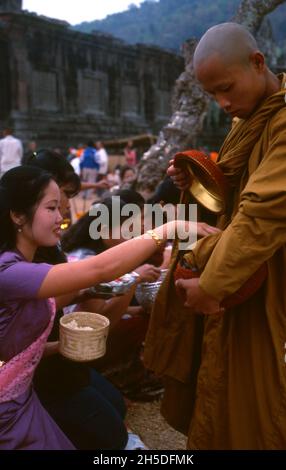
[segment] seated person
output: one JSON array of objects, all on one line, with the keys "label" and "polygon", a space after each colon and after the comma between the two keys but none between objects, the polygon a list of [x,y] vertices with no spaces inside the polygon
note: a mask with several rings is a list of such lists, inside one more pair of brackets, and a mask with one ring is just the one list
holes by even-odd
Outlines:
[{"label": "seated person", "polygon": [[[111,325],[110,332],[107,342],[107,352],[103,360],[97,361],[97,367],[99,367],[99,363],[106,368],[131,359],[134,355],[138,356],[145,336],[148,324],[148,316],[144,315],[143,309],[139,306],[130,307],[131,302],[137,285],[142,282],[152,282],[158,279],[161,270],[150,264],[146,264],[135,269],[136,277],[136,281],[131,289],[124,295],[108,300],[97,299],[95,298],[83,301],[74,308],[80,311],[91,311],[99,313],[108,317]],[[104,237],[94,240],[90,237],[90,224],[96,220],[96,216],[91,216],[87,213],[65,233],[62,239],[62,248],[68,255],[69,260],[72,261],[86,258],[103,252],[109,248],[117,245],[123,242],[121,230],[122,224],[129,218],[126,216],[121,216],[118,227],[112,226],[112,237]],[[108,219],[107,223],[110,228],[113,218],[113,209],[112,198],[106,198],[101,202],[108,210]],[[136,201],[142,203],[143,199],[139,194],[132,191],[126,190],[122,192],[129,201],[127,202]],[[120,206],[120,210],[126,205],[121,197]]]},{"label": "seated person", "polygon": [[135,189],[136,178],[137,176],[135,168],[127,165],[121,168],[120,173],[120,181],[121,179],[120,189]]}]

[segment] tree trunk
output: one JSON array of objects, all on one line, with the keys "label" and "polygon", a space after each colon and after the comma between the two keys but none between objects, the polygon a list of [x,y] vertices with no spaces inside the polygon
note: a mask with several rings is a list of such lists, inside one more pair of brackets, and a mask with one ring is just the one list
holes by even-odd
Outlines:
[{"label": "tree trunk", "polygon": [[[157,141],[143,156],[139,165],[138,184],[138,189],[152,193],[158,184],[164,177],[169,161],[176,152],[195,147],[197,138],[203,127],[203,122],[208,110],[210,99],[202,90],[195,78],[192,60],[196,43],[196,39],[189,39],[183,46],[183,52],[185,60],[185,70],[176,81],[173,100],[173,113],[169,122],[162,130],[159,134]],[[275,9],[278,5],[282,4],[286,0],[242,0],[237,12],[231,21],[244,25],[255,37],[265,16]]]},{"label": "tree trunk", "polygon": [[153,191],[162,179],[168,166],[169,161],[175,153],[194,145],[197,136],[202,129],[203,121],[206,115],[210,99],[203,91],[195,79],[192,60],[194,50],[196,43],[196,39],[189,39],[183,46],[183,51],[185,59],[185,70],[180,76],[176,82],[172,104],[173,114],[168,124],[164,127],[160,133],[156,143],[144,154],[140,162],[138,180],[138,189]]},{"label": "tree trunk", "polygon": [[243,0],[238,8],[236,15],[230,20],[244,25],[255,37],[259,29],[265,16],[270,13],[278,6],[286,0]]}]

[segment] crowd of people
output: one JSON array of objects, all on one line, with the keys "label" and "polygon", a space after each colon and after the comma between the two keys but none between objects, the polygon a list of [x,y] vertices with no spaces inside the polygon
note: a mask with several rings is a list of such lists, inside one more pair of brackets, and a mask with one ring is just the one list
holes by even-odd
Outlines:
[{"label": "crowd of people", "polygon": [[[70,210],[70,200],[89,184],[97,190],[96,182],[82,181],[66,158],[52,150],[32,151],[22,166],[17,165],[2,176],[0,187],[1,243],[1,265],[0,274],[1,296],[1,344],[0,349],[1,367],[0,371],[1,393],[0,403],[1,417],[0,441],[2,449],[129,449],[145,446],[137,436],[129,432],[125,423],[126,403],[120,392],[103,374],[117,365],[123,369],[120,377],[127,377],[130,372],[130,363],[133,368],[133,393],[142,391],[142,387],[157,381],[149,377],[143,365],[141,355],[149,317],[134,297],[136,286],[141,283],[154,281],[159,278],[162,253],[152,259],[152,255],[158,244],[157,238],[144,239],[139,237],[135,246],[124,249],[125,243],[123,237],[92,240],[89,235],[89,228],[94,218],[88,212],[63,234],[60,223]],[[86,365],[70,361],[59,355],[59,322],[66,306],[68,312],[73,305],[76,310],[95,312],[107,316],[111,325],[105,358]],[[115,278],[128,272],[133,268],[136,275],[135,282],[125,295],[106,301],[90,296],[87,288],[103,280]],[[130,203],[136,204],[143,209],[144,200],[140,194],[131,189],[118,189],[114,194],[120,198],[121,208]],[[76,268],[72,277],[58,289],[58,277],[70,272],[68,267]],[[112,222],[112,195],[102,199]],[[92,266],[91,260],[98,260],[99,279]],[[125,253],[130,253],[130,261],[124,266]],[[112,250],[121,245],[111,263]],[[128,398],[130,391],[123,382],[124,394]],[[17,377],[18,367],[23,367],[23,377]],[[120,235],[120,227],[126,218],[122,216],[118,229]],[[49,301],[50,296],[56,298],[56,304]],[[111,255],[100,261],[105,252]],[[121,384],[117,372],[116,378],[119,388]],[[144,245],[140,253],[140,239]],[[18,389],[17,380],[23,381]],[[53,274],[53,266],[59,270]],[[33,367],[28,366],[32,359]]]},{"label": "crowd of people", "polygon": [[[20,142],[7,128],[0,147],[0,449],[130,449],[144,445],[127,429],[125,388],[109,371],[119,364],[127,372],[131,363],[135,365],[137,387],[143,387],[146,377],[164,386],[162,413],[171,426],[186,435],[188,449],[284,449],[286,444],[286,413],[285,334],[286,328],[284,275],[286,255],[285,198],[286,74],[276,76],[267,66],[253,36],[239,24],[223,23],[208,30],[197,45],[194,55],[194,72],[202,86],[235,121],[218,155],[210,155],[227,179],[230,190],[225,212],[218,217],[217,228],[202,222],[174,220],[152,228],[143,234],[145,211],[140,212],[140,234],[128,240],[123,235],[126,204],[133,204],[142,209],[145,203],[178,204],[181,194],[189,201],[190,173],[170,163],[168,174],[149,202],[135,190],[137,154],[131,141],[125,149],[125,165],[113,174],[108,174],[108,155],[102,143],[90,141],[79,149],[71,149],[68,159],[53,150],[36,150],[34,145],[25,156]],[[109,318],[111,326],[106,357],[86,364],[69,361],[59,354],[59,319],[74,310],[96,312]],[[70,210],[70,202],[81,190],[93,207],[101,202],[107,209],[105,236],[90,238],[90,227],[99,220],[93,212],[87,212],[63,233],[61,226]],[[201,276],[174,281],[173,273],[182,254],[178,250],[178,234],[182,228],[187,233],[198,233],[200,240],[183,255]],[[235,307],[222,308],[222,299],[235,293],[263,263],[267,264],[267,276],[254,295]],[[110,300],[98,299],[91,287],[115,279],[127,273],[133,273],[134,283],[124,295]],[[150,315],[136,300],[135,291],[140,283],[157,281],[163,267],[169,269]],[[120,197],[121,216],[114,226],[112,196]],[[171,259],[166,254],[166,244],[170,241],[174,245]],[[141,360],[144,342],[144,366]],[[103,223],[97,225],[102,235]]]}]

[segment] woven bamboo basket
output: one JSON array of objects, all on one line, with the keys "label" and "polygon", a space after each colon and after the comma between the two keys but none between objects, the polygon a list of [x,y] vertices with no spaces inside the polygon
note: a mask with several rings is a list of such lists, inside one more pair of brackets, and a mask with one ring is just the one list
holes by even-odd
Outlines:
[{"label": "woven bamboo basket", "polygon": [[[95,313],[87,312],[73,312],[73,313],[65,315],[60,319],[60,344],[59,349],[61,354],[67,358],[79,362],[83,362],[93,360],[103,356],[106,351],[106,340],[110,322],[106,317]],[[94,328],[91,330],[85,330],[73,329],[67,325],[73,320],[76,320],[78,327],[89,327]]]}]

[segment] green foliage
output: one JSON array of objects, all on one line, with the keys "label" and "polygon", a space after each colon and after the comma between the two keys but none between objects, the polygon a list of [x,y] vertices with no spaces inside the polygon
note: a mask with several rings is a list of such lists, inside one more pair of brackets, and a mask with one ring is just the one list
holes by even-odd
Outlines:
[{"label": "green foliage", "polygon": [[[178,50],[184,41],[191,37],[195,37],[199,38],[205,30],[215,24],[230,20],[235,13],[238,6],[241,0],[157,0],[145,0],[139,7],[133,6],[131,0],[129,9],[124,12],[107,16],[104,20],[98,21],[85,22],[75,26],[74,28],[83,32],[91,32],[95,30],[109,33],[124,40],[129,43],[145,43],[154,44],[166,48]],[[285,4],[277,8],[270,16],[275,38],[280,45],[285,44],[286,36],[285,26],[286,10]]]}]

